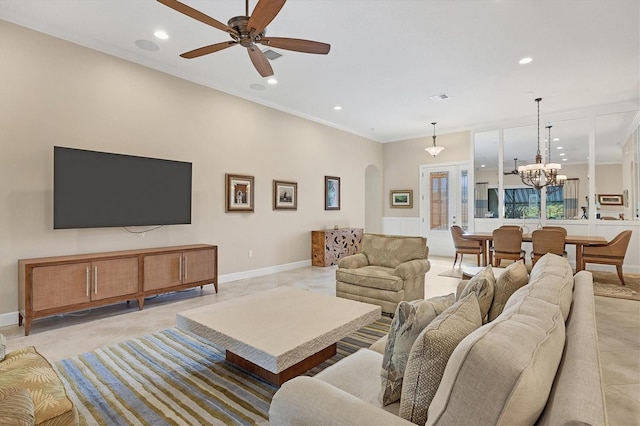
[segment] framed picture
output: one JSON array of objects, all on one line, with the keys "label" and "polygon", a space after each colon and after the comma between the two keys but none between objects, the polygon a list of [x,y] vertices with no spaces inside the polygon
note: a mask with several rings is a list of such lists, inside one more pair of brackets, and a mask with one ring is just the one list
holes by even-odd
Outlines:
[{"label": "framed picture", "polygon": [[226,205],[225,212],[254,212],[254,176],[229,174],[225,174],[226,180],[225,190]]},{"label": "framed picture", "polygon": [[297,182],[290,182],[273,180],[273,209],[276,210],[282,209],[297,210]]},{"label": "framed picture", "polygon": [[340,210],[340,177],[325,176],[325,210]]},{"label": "framed picture", "polygon": [[623,205],[623,195],[621,194],[598,194],[597,197],[598,202],[602,205],[615,205],[619,206]]},{"label": "framed picture", "polygon": [[390,207],[395,208],[412,208],[413,190],[390,190]]}]

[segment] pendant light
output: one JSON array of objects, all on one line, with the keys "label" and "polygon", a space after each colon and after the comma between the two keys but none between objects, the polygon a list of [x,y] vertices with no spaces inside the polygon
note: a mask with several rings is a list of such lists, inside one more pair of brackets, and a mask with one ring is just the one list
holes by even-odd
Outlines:
[{"label": "pendant light", "polygon": [[444,147],[440,146],[440,147],[436,146],[436,139],[435,128],[436,122],[432,122],[433,128],[433,145],[424,149],[426,151],[434,157],[444,150]]}]

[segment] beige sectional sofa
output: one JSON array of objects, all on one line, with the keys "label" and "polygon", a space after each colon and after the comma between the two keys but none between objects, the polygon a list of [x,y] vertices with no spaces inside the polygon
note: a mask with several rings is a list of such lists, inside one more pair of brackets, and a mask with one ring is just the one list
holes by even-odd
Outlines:
[{"label": "beige sectional sofa", "polygon": [[[456,306],[473,297],[479,325],[456,345],[447,361],[440,381],[431,377],[422,377],[411,385],[418,385],[417,394],[425,393],[435,380],[436,391],[428,407],[414,407],[424,410],[427,425],[491,425],[495,424],[582,425],[603,425],[607,423],[595,323],[593,280],[590,272],[582,271],[574,276],[566,258],[548,254],[535,264],[526,284],[511,294],[498,316],[482,325],[477,306],[486,303],[487,292],[457,301]],[[383,339],[368,349],[362,349],[312,377],[298,377],[284,384],[274,396],[270,410],[270,424],[275,425],[353,425],[362,424],[409,425],[413,423],[399,416],[401,403],[405,403],[406,370],[401,401],[383,407],[381,397],[381,369],[386,344]]]}]

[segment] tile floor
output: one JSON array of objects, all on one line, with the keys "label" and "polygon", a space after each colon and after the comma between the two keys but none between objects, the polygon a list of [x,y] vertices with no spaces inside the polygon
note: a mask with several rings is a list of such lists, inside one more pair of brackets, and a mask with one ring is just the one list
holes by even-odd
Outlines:
[{"label": "tile floor", "polygon": [[[175,314],[185,310],[280,286],[290,286],[335,295],[335,268],[306,267],[285,272],[220,284],[219,293],[215,293],[212,285],[187,291],[159,296],[146,300],[144,310],[139,311],[135,301],[128,306],[124,303],[80,313],[62,315],[33,322],[30,336],[23,336],[24,330],[17,326],[1,327],[0,332],[7,337],[8,351],[24,346],[33,345],[52,362],[122,341],[175,326]],[[604,385],[609,422],[611,426],[640,425],[640,302],[618,299],[596,297],[596,310]],[[451,268],[452,258],[431,258],[432,267],[427,275],[426,298],[454,292],[459,279],[437,276],[442,272]],[[465,260],[465,265],[474,266]]]}]

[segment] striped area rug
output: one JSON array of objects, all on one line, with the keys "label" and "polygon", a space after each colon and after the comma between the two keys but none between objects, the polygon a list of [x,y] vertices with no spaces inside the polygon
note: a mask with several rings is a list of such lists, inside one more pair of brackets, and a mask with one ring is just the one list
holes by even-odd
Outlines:
[{"label": "striped area rug", "polygon": [[[277,388],[225,361],[223,352],[197,336],[173,328],[57,362],[55,366],[78,410],[80,425],[186,425],[233,424],[242,425],[267,424],[270,401]],[[306,374],[313,375],[362,347],[367,347],[388,332],[391,319],[383,318],[338,342],[338,354]]]}]

